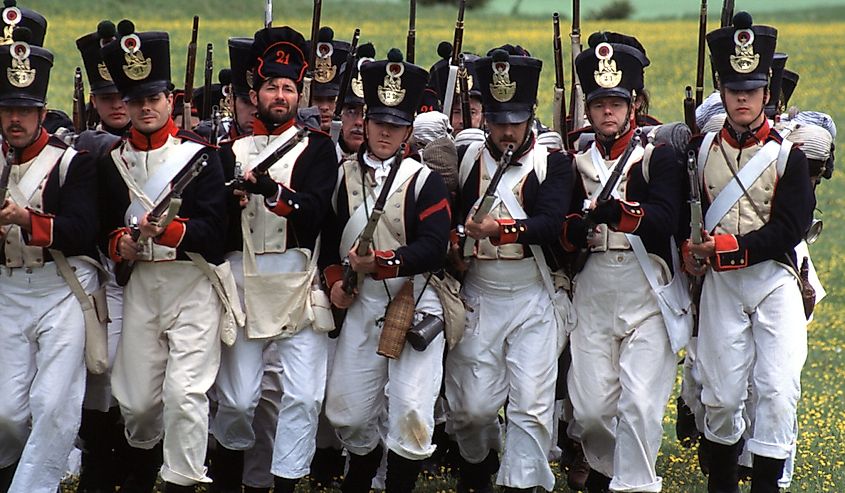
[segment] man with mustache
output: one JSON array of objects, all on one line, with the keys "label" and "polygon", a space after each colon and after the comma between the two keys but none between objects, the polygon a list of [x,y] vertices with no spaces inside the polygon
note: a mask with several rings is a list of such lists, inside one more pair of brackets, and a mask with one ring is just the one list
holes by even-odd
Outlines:
[{"label": "man with mustache", "polygon": [[[697,152],[704,214],[703,243],[683,245],[686,269],[696,275],[703,275],[696,367],[701,378],[704,440],[711,452],[708,492],[731,493],[739,492],[737,457],[743,448],[753,455],[752,490],[756,492],[777,492],[784,465],[796,440],[795,422],[800,389],[800,374],[807,355],[806,316],[796,270],[795,248],[809,227],[814,199],[808,175],[807,157],[769,125],[763,110],[770,98],[768,87],[777,36],[776,28],[754,24],[748,12],[739,12],[731,25],[709,33],[707,39],[720,89],[720,96],[727,115],[723,129],[708,133],[692,144]],[[745,401],[750,383],[755,402],[751,435],[743,444]]]},{"label": "man with mustache", "polygon": [[[221,320],[224,305],[215,286],[221,282],[211,270],[224,269],[223,248],[225,200],[222,170],[216,153],[196,134],[178,129],[171,118],[169,36],[161,31],[136,33],[133,23],[125,19],[117,25],[118,36],[101,50],[108,71],[126,104],[132,127],[119,144],[99,162],[102,242],[119,270],[129,262],[135,262],[124,291],[123,329],[111,375],[113,393],[120,405],[131,450],[130,471],[120,490],[132,492],[151,492],[159,470],[167,492],[193,492],[197,483],[209,482],[204,464],[208,435],[208,391],[214,381],[220,362]],[[181,194],[178,210],[167,211],[172,220],[161,225],[162,218],[150,218],[148,212],[187,171],[186,166],[199,160],[204,165]],[[130,225],[138,228],[140,235],[133,235]]]},{"label": "man with mustache", "polygon": [[[2,168],[9,178],[0,207],[0,241],[2,248],[0,275],[0,343],[0,440],[0,492],[55,492],[66,470],[67,459],[77,435],[85,387],[85,367],[84,362],[85,328],[82,308],[66,280],[57,274],[61,259],[68,268],[62,275],[76,276],[75,282],[89,294],[98,287],[97,269],[81,257],[96,258],[97,209],[96,196],[96,166],[87,153],[75,151],[43,128],[48,83],[54,55],[33,43],[43,40],[46,22],[30,24],[37,32],[18,26],[9,44],[0,47],[0,131],[2,135]],[[21,10],[7,3],[3,19],[15,18],[20,25]]]},{"label": "man with mustache", "polygon": [[[120,419],[120,410],[112,395],[109,371],[102,375],[88,374],[86,381],[86,390],[79,436],[82,447],[82,460],[80,476],[80,493],[114,489],[119,482],[118,471],[127,465],[120,463],[120,454],[126,451],[128,446]],[[96,31],[79,38],[76,43],[82,57],[90,89],[90,99],[99,123],[92,129],[77,128],[73,144],[76,149],[89,151],[97,160],[107,154],[128,130],[130,125],[126,106],[105,65],[100,51],[102,46],[112,41],[117,34],[115,25],[111,21],[105,20],[99,23]],[[114,283],[114,279],[111,275],[106,285],[109,314],[108,336],[109,362],[113,363],[122,328],[123,288]],[[114,271],[114,264],[104,251],[98,258],[110,273]]]},{"label": "man with mustache", "polygon": [[[587,492],[596,493],[611,491],[660,491],[663,481],[654,471],[663,433],[662,416],[672,388],[676,361],[667,327],[648,276],[662,284],[681,274],[672,268],[679,256],[672,241],[683,199],[683,168],[670,146],[644,146],[644,141],[633,141],[637,127],[637,100],[644,83],[644,69],[649,63],[642,50],[628,44],[617,42],[605,32],[590,36],[590,46],[576,58],[576,69],[583,86],[588,120],[597,137],[591,145],[575,157],[579,185],[560,240],[566,251],[590,251],[584,267],[576,276],[573,303],[579,317],[570,339],[572,361],[567,381],[574,417],[568,428],[569,435],[580,442],[591,469],[586,479]],[[622,172],[607,201],[597,201],[616,169]]]},{"label": "man with mustache", "polygon": [[[489,131],[484,140],[459,149],[461,159],[458,198],[459,215],[469,237],[476,241],[464,281],[463,295],[473,311],[469,312],[463,339],[447,354],[445,383],[454,437],[460,447],[459,491],[492,491],[490,475],[499,470],[496,482],[508,491],[532,491],[538,486],[551,491],[555,481],[546,456],[552,444],[553,412],[558,356],[565,340],[552,301],[555,294],[542,246],[555,242],[572,194],[571,160],[567,155],[537,144],[532,128],[542,61],[521,54],[519,47],[506,45],[475,61],[476,83],[482,94],[484,115]],[[513,151],[512,165],[507,168],[496,190],[497,199],[491,211],[477,222],[471,218],[490,182],[498,161],[510,146]],[[499,464],[500,436],[498,410],[507,403],[507,427],[501,468]]]},{"label": "man with mustache", "polygon": [[[326,415],[349,453],[349,468],[341,486],[343,492],[368,492],[387,448],[386,491],[406,493],[412,492],[424,460],[433,453],[434,404],[441,385],[444,336],[437,333],[424,351],[415,350],[401,338],[387,358],[379,354],[380,340],[391,325],[383,319],[392,303],[402,303],[404,313],[417,322],[428,316],[443,319],[443,309],[430,281],[443,266],[449,234],[450,214],[444,181],[408,153],[397,154],[412,135],[414,118],[428,75],[422,68],[404,61],[400,50],[393,48],[386,59],[363,64],[360,71],[367,110],[365,122],[366,140],[354,157],[343,162],[335,194],[334,213],[324,231],[325,245],[320,260],[333,305],[348,311],[340,334],[326,395]],[[358,255],[356,241],[383,191],[385,196],[384,213],[377,223],[367,255]],[[348,258],[350,270],[356,273],[356,280],[346,279],[348,292],[344,290],[343,258]],[[380,421],[386,418],[386,435],[383,442]],[[412,320],[406,320],[407,325],[396,330],[409,330]],[[393,172],[394,179],[388,185],[387,177]]]},{"label": "man with mustache", "polygon": [[334,39],[334,32],[329,26],[324,26],[319,31],[314,70],[314,80],[311,88],[313,105],[319,110],[321,129],[325,132],[329,132],[333,116],[335,111],[342,78],[342,69],[346,61],[351,46],[349,42]]},{"label": "man with mustache", "polygon": [[238,169],[243,173],[242,188],[229,197],[230,236],[226,248],[246,310],[246,328],[238,330],[236,344],[223,350],[222,363],[215,385],[219,405],[211,427],[218,444],[215,482],[220,491],[240,491],[245,450],[252,448],[256,438],[252,425],[261,390],[261,377],[266,365],[262,355],[270,343],[275,344],[275,365],[281,367],[282,394],[278,416],[271,469],[275,492],[293,492],[299,480],[307,474],[315,449],[315,436],[326,383],[328,336],[315,328],[305,311],[315,278],[317,241],[337,176],[337,158],[331,139],[318,129],[308,129],[301,141],[262,174],[251,169],[274,150],[292,141],[303,129],[296,120],[305,73],[307,44],[300,33],[286,26],[269,28],[256,32],[249,56],[252,78],[249,96],[257,111],[252,134],[238,138],[220,149],[226,175],[235,176]]},{"label": "man with mustache", "polygon": [[[339,161],[342,162],[355,156],[365,140],[364,128],[365,116],[365,106],[363,86],[360,74],[361,67],[375,58],[375,49],[372,43],[364,43],[357,50],[356,67],[343,67],[343,71],[352,70],[352,80],[343,102],[343,110],[341,114],[341,135],[337,144]],[[338,78],[342,79],[345,74],[341,73]]]}]

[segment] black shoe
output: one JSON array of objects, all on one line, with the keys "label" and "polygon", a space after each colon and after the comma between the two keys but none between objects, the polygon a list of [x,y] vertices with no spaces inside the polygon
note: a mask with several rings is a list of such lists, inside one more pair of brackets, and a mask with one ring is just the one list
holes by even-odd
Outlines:
[{"label": "black shoe", "polygon": [[387,467],[385,487],[386,491],[393,493],[412,493],[423,465],[421,460],[413,460],[402,457],[392,451],[388,451],[387,462]]},{"label": "black shoe", "polygon": [[209,475],[213,481],[209,491],[213,493],[240,493],[242,481],[244,464],[244,451],[240,450],[234,450],[224,447],[218,443],[216,448],[210,454],[210,460]]},{"label": "black shoe", "polygon": [[165,482],[164,485],[164,493],[196,493],[196,485],[185,486],[179,485],[173,483]]},{"label": "black shoe", "polygon": [[580,443],[576,442],[574,443],[577,448],[575,457],[567,472],[567,486],[574,491],[583,491],[586,489],[586,485],[591,469],[584,455],[583,449]]},{"label": "black shoe", "polygon": [[459,457],[459,468],[458,466],[459,477],[456,490],[460,493],[489,493],[493,492],[493,488],[491,479],[491,475],[497,472],[499,465],[498,453],[492,449],[481,463],[475,464],[470,463],[461,457]]},{"label": "black shoe", "polygon": [[609,485],[612,479],[604,475],[593,469],[590,469],[585,485],[586,489],[589,493],[609,493]]},{"label": "black shoe", "polygon": [[779,489],[778,482],[782,475],[785,462],[785,459],[776,459],[755,455],[754,454],[753,461],[751,489],[751,493],[778,493]]},{"label": "black shoe", "polygon": [[381,463],[383,452],[381,444],[372,451],[365,455],[349,454],[349,466],[348,471],[342,482],[340,490],[344,493],[368,493],[371,488],[372,481],[376,474]]},{"label": "black shoe", "polygon": [[129,470],[126,478],[120,490],[121,493],[151,493],[157,479],[159,470],[163,461],[162,456],[162,444],[160,441],[156,446],[149,450],[131,447],[129,454]]},{"label": "black shoe", "polygon": [[698,440],[700,434],[696,424],[694,413],[687,405],[682,397],[678,395],[677,400],[677,413],[675,427],[676,435],[681,445],[686,448],[691,448]]},{"label": "black shoe", "polygon": [[300,480],[297,478],[293,479],[274,476],[274,493],[293,493],[297,484]]},{"label": "black shoe", "polygon": [[4,468],[0,469],[0,493],[6,493],[9,489],[13,480],[18,463],[16,462],[11,465]]},{"label": "black shoe", "polygon": [[742,441],[732,445],[723,445],[704,439],[701,443],[707,442],[707,447],[710,453],[710,460],[708,482],[708,493],[739,493],[738,480],[738,458],[742,449]]},{"label": "black shoe", "polygon": [[331,448],[317,448],[314,457],[311,462],[309,478],[312,489],[330,488],[337,487],[340,483],[340,478],[343,476],[346,458],[342,455],[342,450]]}]

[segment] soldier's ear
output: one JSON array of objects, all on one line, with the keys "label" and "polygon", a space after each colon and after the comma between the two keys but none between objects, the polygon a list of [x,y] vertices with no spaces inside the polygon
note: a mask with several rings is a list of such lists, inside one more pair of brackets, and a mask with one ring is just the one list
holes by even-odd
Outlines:
[{"label": "soldier's ear", "polygon": [[249,99],[253,106],[258,107],[258,96],[257,92],[253,89],[249,89]]},{"label": "soldier's ear", "polygon": [[765,106],[769,103],[770,97],[770,92],[768,87],[764,87],[764,93],[763,102],[763,106]]}]

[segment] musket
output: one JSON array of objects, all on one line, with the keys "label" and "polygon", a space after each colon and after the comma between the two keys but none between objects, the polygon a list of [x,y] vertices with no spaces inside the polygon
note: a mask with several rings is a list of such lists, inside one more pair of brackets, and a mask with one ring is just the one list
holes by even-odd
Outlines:
[{"label": "musket", "polygon": [[[569,117],[573,129],[577,129],[585,126],[585,109],[584,104],[583,91],[575,65],[575,60],[582,50],[581,42],[580,21],[580,0],[573,0],[573,6],[572,29],[570,33],[571,48],[572,86],[570,100]],[[565,141],[568,136],[563,136]]]},{"label": "musket", "polygon": [[459,60],[457,85],[462,118],[462,123],[463,129],[472,128],[472,118],[469,99],[469,94],[468,73],[465,62],[465,57],[463,53],[459,54]]},{"label": "musket", "polygon": [[76,67],[74,77],[73,103],[72,116],[73,125],[76,132],[78,134],[87,129],[87,120],[86,115],[84,86],[82,76],[82,72],[80,67]]},{"label": "musket", "polygon": [[415,64],[415,46],[416,30],[415,26],[416,20],[416,0],[410,0],[409,25],[406,46],[406,56],[405,58],[408,63]]},{"label": "musket", "polygon": [[[259,163],[250,170],[255,175],[264,174],[277,162],[281,159],[306,137],[309,131],[308,127],[302,127],[286,142],[275,150]],[[244,181],[242,172],[236,172],[236,177],[225,185],[232,186],[237,189],[242,189]],[[291,204],[294,209],[299,209],[299,204]]]},{"label": "musket", "polygon": [[707,0],[701,0],[701,4],[699,20],[698,49],[697,57],[695,99],[695,107],[701,106],[703,100],[704,86],[705,52],[707,24]]},{"label": "musket", "polygon": [[273,0],[266,0],[265,4],[264,15],[264,25],[266,29],[272,27],[272,22],[273,16],[272,12],[273,4]]},{"label": "musket", "polygon": [[312,106],[312,95],[311,88],[313,79],[314,69],[316,61],[316,55],[320,26],[322,0],[314,0],[312,16],[312,20],[310,44],[310,52],[308,58],[308,64],[303,84],[303,100],[307,102],[307,106]]},{"label": "musket", "polygon": [[[184,171],[179,179],[157,204],[146,214],[148,222],[164,228],[172,221],[178,211],[178,206],[181,202],[181,196],[186,188],[200,173],[207,166],[209,157],[208,153],[203,153],[194,159],[184,167]],[[125,260],[115,265],[115,280],[118,285],[125,286],[128,282],[134,268],[135,261]],[[141,232],[137,224],[137,218],[133,218],[133,224],[130,228],[130,235],[133,241],[140,243],[147,239]]]},{"label": "musket", "polygon": [[555,84],[553,106],[553,124],[554,130],[562,136],[563,145],[565,150],[569,150],[568,129],[566,113],[565,85],[562,50],[559,13],[555,12],[553,15],[553,46],[554,54]]},{"label": "musket", "polygon": [[360,37],[360,29],[356,28],[354,32],[345,64],[345,69],[341,80],[330,130],[330,135],[334,144],[339,141],[342,124],[341,119],[345,98],[349,90],[353,76],[353,68],[357,62],[357,48]]},{"label": "musket", "polygon": [[684,120],[691,133],[698,133],[697,128],[695,114],[696,104],[695,106],[695,101],[692,96],[692,89],[690,86],[686,86],[685,91],[685,96],[683,102]]},{"label": "musket", "polygon": [[443,104],[443,113],[450,117],[454,100],[458,72],[459,56],[462,51],[462,44],[464,29],[464,17],[466,0],[460,0],[458,15],[454,31],[454,36],[452,46],[452,57],[450,63],[449,72],[446,85]]},{"label": "musket", "polygon": [[199,16],[194,16],[193,21],[191,41],[188,46],[185,81],[183,103],[183,110],[182,129],[191,130],[191,112],[196,56],[197,43],[199,20]]},{"label": "musket", "polygon": [[[407,144],[403,142],[394,155],[389,172],[382,186],[381,191],[374,205],[367,222],[357,239],[356,254],[360,257],[364,257],[369,253],[377,225],[384,212],[385,205],[390,194],[392,186],[401,165]],[[344,263],[344,271],[342,283],[342,288],[346,294],[352,294],[358,282],[357,274],[351,267],[347,259]]]},{"label": "musket", "polygon": [[690,211],[690,238],[692,243],[696,245],[702,243],[703,239],[702,234],[703,218],[700,191],[700,185],[696,152],[693,150],[689,150],[687,156],[687,167],[690,189],[689,199]]},{"label": "musket", "polygon": [[205,120],[211,118],[211,109],[212,103],[211,98],[213,71],[213,47],[212,43],[208,43],[206,49],[203,92],[203,102],[200,114],[200,120]]},{"label": "musket", "polygon": [[213,146],[217,146],[219,141],[219,135],[222,116],[220,109],[218,105],[213,105],[211,109],[211,133],[209,139],[209,143]]},{"label": "musket", "polygon": [[723,4],[721,14],[721,27],[727,27],[732,25],[734,12],[734,0],[723,0]]},{"label": "musket", "polygon": [[[607,181],[595,200],[596,207],[610,201],[614,190],[616,189],[625,169],[626,164],[637,147],[641,144],[642,134],[642,129],[637,128],[624,152],[617,162]],[[584,218],[589,231],[593,230],[598,223],[594,220],[594,214],[595,208],[586,211]]]},{"label": "musket", "polygon": [[[496,200],[496,193],[500,182],[505,172],[512,163],[514,155],[514,148],[513,144],[509,144],[507,148],[499,160],[495,171],[482,197],[479,205],[471,217],[471,220],[476,224],[481,223],[485,216],[491,212]],[[472,237],[467,236],[463,246],[463,257],[471,257],[475,245],[475,241]]]}]

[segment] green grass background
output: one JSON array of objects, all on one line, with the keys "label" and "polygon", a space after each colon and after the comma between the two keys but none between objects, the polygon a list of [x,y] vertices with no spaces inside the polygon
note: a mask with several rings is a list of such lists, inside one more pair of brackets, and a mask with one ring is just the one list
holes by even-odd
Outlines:
[{"label": "green grass background", "polygon": [[[799,460],[792,492],[845,492],[845,405],[842,386],[845,381],[845,299],[845,236],[840,225],[845,218],[842,171],[837,171],[833,180],[822,184],[818,192],[818,216],[825,220],[825,232],[813,249],[814,261],[830,294],[819,307],[810,331],[809,355],[803,375],[804,394],[800,406]],[[227,65],[226,38],[253,34],[263,23],[263,0],[234,1],[218,0],[172,2],[165,0],[20,0],[20,4],[42,12],[49,20],[46,47],[57,55],[49,92],[49,105],[69,111],[74,67],[82,64],[73,40],[95,29],[98,20],[132,18],[140,30],[162,30],[170,32],[173,79],[181,87],[184,75],[184,56],[190,33],[192,14],[200,14],[199,53],[209,41],[214,43],[216,67]],[[828,112],[842,125],[845,120],[845,7],[840,0],[737,0],[737,9],[750,9],[757,21],[770,23],[779,28],[778,49],[790,55],[787,67],[800,73],[802,78],[792,102],[802,108]],[[679,20],[606,22],[584,21],[584,35],[600,29],[620,31],[636,35],[645,45],[652,63],[645,78],[652,95],[652,113],[665,121],[681,120],[683,88],[695,82],[697,21],[689,18]],[[552,91],[551,9],[558,8],[568,16],[570,1],[528,0],[522,3],[526,11],[545,15],[510,18],[499,13],[510,0],[493,0],[489,9],[467,11],[464,49],[482,53],[505,42],[520,43],[545,62],[537,114],[550,123]],[[407,1],[388,2],[324,0],[323,23],[334,27],[339,38],[349,38],[355,26],[362,29],[362,40],[374,41],[380,57],[391,47],[405,47]],[[671,493],[706,492],[693,452],[680,448],[674,439],[672,400],[666,418],[666,434],[657,470],[664,478],[664,490]],[[455,14],[453,8],[419,8],[417,23],[417,63],[427,67],[435,61],[438,41],[451,40]],[[275,0],[275,25],[289,24],[309,35],[311,2],[301,0]],[[697,12],[698,1],[634,0],[639,17],[660,18]],[[450,482],[434,479],[420,483],[420,491],[448,491]],[[711,28],[716,27],[720,2],[711,1]],[[608,0],[592,0],[581,8],[586,12]],[[845,137],[839,135],[836,148],[845,150]],[[202,84],[199,74],[194,84]],[[566,78],[572,77],[567,65]]]}]

